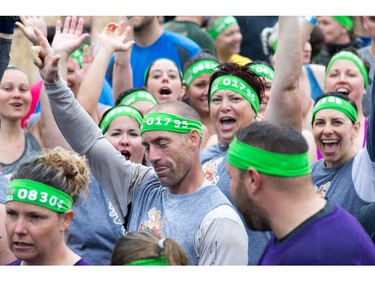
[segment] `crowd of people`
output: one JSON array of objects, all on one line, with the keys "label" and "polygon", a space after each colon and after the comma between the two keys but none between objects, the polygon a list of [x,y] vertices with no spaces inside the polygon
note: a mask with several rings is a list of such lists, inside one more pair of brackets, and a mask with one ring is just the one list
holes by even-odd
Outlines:
[{"label": "crowd of people", "polygon": [[[173,19],[157,16],[120,17],[117,22],[108,22],[96,37],[84,18],[75,16],[61,17],[52,28],[39,16],[0,16],[0,265],[7,265],[371,265],[375,265],[375,141],[374,91],[375,47],[375,16],[295,16],[263,17],[206,16],[198,17],[178,16]],[[32,45],[29,54],[38,72],[38,81],[32,84],[29,73],[10,62],[11,47],[17,49],[12,38],[17,27]],[[368,40],[356,33],[355,24],[362,24]],[[257,21],[252,32],[245,22]],[[250,36],[257,36],[252,50]]]}]

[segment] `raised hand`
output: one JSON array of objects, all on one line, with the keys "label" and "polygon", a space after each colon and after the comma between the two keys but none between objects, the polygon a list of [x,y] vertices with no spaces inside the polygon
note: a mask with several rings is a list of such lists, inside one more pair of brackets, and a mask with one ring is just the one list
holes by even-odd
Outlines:
[{"label": "raised hand", "polygon": [[31,51],[33,62],[39,69],[40,75],[44,81],[50,83],[54,83],[59,80],[58,67],[58,63],[61,57],[59,54],[55,54],[55,52],[50,45],[46,37],[42,33],[39,29],[33,27],[33,31],[38,41],[38,46],[31,47]]},{"label": "raised hand", "polygon": [[91,46],[85,45],[83,49],[82,60],[82,65],[81,69],[77,63],[77,67],[75,67],[75,74],[76,72],[78,82],[81,84],[85,75],[86,74],[94,59],[94,53],[95,43],[91,43]]},{"label": "raised hand", "polygon": [[72,17],[68,16],[65,20],[63,28],[62,30],[61,23],[60,19],[56,23],[56,29],[54,38],[52,44],[52,48],[65,59],[67,59],[73,51],[77,49],[89,35],[88,33],[82,34],[84,21],[83,18],[77,19],[76,15]]},{"label": "raised hand", "polygon": [[101,34],[100,41],[100,45],[106,48],[110,48],[110,52],[114,52],[119,51],[121,52],[128,51],[132,46],[135,43],[134,40],[129,40],[129,35],[131,32],[131,26],[125,26],[125,21],[121,20],[118,24],[112,22],[108,23],[104,29]]},{"label": "raised hand", "polygon": [[47,25],[43,17],[41,16],[21,16],[19,17],[20,21],[15,23],[20,29],[29,41],[35,46],[36,46],[40,43],[38,39],[35,35],[33,29],[34,27],[39,29],[46,38],[47,36]]}]

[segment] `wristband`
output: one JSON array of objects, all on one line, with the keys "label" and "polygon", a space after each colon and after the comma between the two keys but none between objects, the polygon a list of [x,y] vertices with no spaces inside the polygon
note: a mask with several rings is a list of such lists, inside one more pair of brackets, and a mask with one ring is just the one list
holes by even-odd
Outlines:
[{"label": "wristband", "polygon": [[317,18],[312,16],[302,16],[302,18],[310,22],[311,24],[316,25],[317,25]]},{"label": "wristband", "polygon": [[14,32],[15,25],[15,21],[10,19],[2,20],[0,18],[0,33],[11,34],[15,33]]}]

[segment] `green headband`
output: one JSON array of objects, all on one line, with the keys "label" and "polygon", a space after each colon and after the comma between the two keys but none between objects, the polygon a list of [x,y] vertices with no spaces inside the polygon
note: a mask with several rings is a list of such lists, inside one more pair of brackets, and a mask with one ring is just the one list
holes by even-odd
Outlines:
[{"label": "green headband", "polygon": [[354,63],[358,68],[364,79],[364,85],[366,89],[368,85],[368,73],[364,63],[362,59],[355,54],[349,51],[341,51],[333,56],[329,62],[327,67],[326,69],[326,73],[327,75],[329,71],[333,64],[338,60],[348,60]]},{"label": "green headband", "polygon": [[152,112],[145,115],[142,122],[140,129],[141,134],[148,131],[167,131],[181,133],[187,133],[194,129],[198,130],[202,138],[203,133],[202,128],[202,122],[185,118],[175,115],[163,112]]},{"label": "green headband", "polygon": [[82,43],[80,47],[75,50],[71,53],[70,57],[74,58],[79,64],[80,68],[82,68],[83,64],[83,48],[87,45],[89,44]]},{"label": "green headband", "polygon": [[223,75],[225,76],[220,76],[215,79],[212,84],[211,87],[209,102],[210,102],[214,94],[215,93],[220,90],[230,90],[242,95],[245,99],[249,101],[253,108],[256,113],[260,112],[259,111],[259,100],[258,96],[256,92],[250,85],[240,78],[235,76],[229,75]]},{"label": "green headband", "polygon": [[124,265],[142,266],[162,266],[169,265],[167,261],[165,256],[162,256],[158,258],[142,259],[127,263]]},{"label": "green headband", "polygon": [[53,187],[36,181],[24,179],[14,179],[10,181],[10,183],[6,195],[6,202],[15,201],[23,202],[40,206],[51,210],[55,212],[62,213],[69,211],[71,208],[73,203],[73,199],[69,195],[64,192]]},{"label": "green headband", "polygon": [[352,18],[349,16],[333,16],[331,17],[335,20],[346,29],[350,32],[353,30],[354,22],[353,18]]},{"label": "green headband", "polygon": [[157,105],[157,101],[155,99],[152,95],[152,94],[145,90],[139,90],[133,92],[121,99],[118,105],[132,105],[137,102],[142,101],[146,101],[152,103],[153,105]]},{"label": "green headband", "polygon": [[258,75],[269,79],[269,80],[273,81],[274,77],[274,70],[270,67],[266,65],[262,64],[253,64],[249,66],[250,69]]},{"label": "green headband", "polygon": [[134,107],[123,105],[112,107],[109,111],[105,116],[103,120],[101,121],[99,126],[102,131],[103,135],[105,133],[112,121],[118,117],[122,116],[126,116],[134,118],[138,123],[139,124],[141,124],[142,120],[142,116],[140,112],[133,108]]},{"label": "green headband", "polygon": [[235,136],[229,147],[227,160],[229,164],[242,170],[246,170],[249,168],[253,168],[262,173],[274,176],[285,177],[291,177],[302,176],[311,173],[308,151],[300,154],[287,154],[277,153],[261,149],[247,144],[240,141]]},{"label": "green headband", "polygon": [[208,32],[214,40],[226,29],[231,26],[238,23],[234,16],[226,16],[219,18],[212,26]]},{"label": "green headband", "polygon": [[314,122],[315,116],[317,112],[323,109],[334,109],[343,112],[348,118],[354,122],[358,121],[357,120],[357,111],[353,105],[349,102],[339,97],[333,96],[328,96],[321,99],[315,104],[312,115],[312,123]]},{"label": "green headband", "polygon": [[218,62],[211,60],[202,60],[193,64],[185,71],[184,76],[185,83],[187,88],[189,87],[192,82],[193,81],[199,76],[205,73],[213,74],[215,67],[216,67],[220,64]]}]

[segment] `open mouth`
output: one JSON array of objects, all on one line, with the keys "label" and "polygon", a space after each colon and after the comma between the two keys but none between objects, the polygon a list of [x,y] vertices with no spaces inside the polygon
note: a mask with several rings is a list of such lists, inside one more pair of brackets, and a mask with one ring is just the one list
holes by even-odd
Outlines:
[{"label": "open mouth", "polygon": [[20,108],[24,105],[22,103],[18,102],[13,102],[15,103],[11,103],[11,106],[18,108]]},{"label": "open mouth", "polygon": [[338,140],[321,140],[321,143],[323,147],[325,152],[328,153],[330,153],[336,151],[337,148],[340,141]]},{"label": "open mouth", "polygon": [[166,87],[162,87],[159,92],[160,95],[165,96],[170,95],[171,93],[171,92],[170,88]]},{"label": "open mouth", "polygon": [[129,160],[131,155],[129,151],[121,151],[121,154],[126,158],[124,159]]},{"label": "open mouth", "polygon": [[335,90],[335,92],[340,93],[345,95],[349,95],[350,91],[348,89],[344,88],[339,88]]},{"label": "open mouth", "polygon": [[234,125],[236,122],[236,120],[234,118],[230,117],[223,117],[221,118],[220,119],[220,123],[222,128],[225,129],[231,129]]}]

